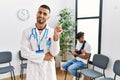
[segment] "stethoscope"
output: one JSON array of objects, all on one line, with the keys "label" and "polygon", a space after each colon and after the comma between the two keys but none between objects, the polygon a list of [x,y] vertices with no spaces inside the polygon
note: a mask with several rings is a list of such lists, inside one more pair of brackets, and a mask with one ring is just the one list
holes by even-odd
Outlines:
[{"label": "stethoscope", "polygon": [[39,51],[40,49],[40,44],[44,38],[45,36],[47,38],[48,33],[48,29],[45,28],[44,34],[43,35],[41,39],[39,41],[38,36],[36,30],[36,28],[32,28],[32,30],[29,38],[30,40],[33,36],[34,39],[36,39],[38,48]]}]

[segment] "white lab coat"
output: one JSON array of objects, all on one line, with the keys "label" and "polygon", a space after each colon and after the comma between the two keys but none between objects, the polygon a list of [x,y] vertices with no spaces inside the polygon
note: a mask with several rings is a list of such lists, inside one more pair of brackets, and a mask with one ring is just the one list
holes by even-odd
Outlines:
[{"label": "white lab coat", "polygon": [[[60,48],[59,43],[59,41],[54,41],[53,38],[54,33],[54,29],[48,26],[45,27],[48,29],[48,33],[47,37],[43,39],[40,45],[43,50],[44,50],[44,54],[38,54],[34,51],[38,50],[37,42],[35,38],[34,40],[34,36],[33,38],[32,36],[30,40],[30,35],[33,27],[34,28],[36,27],[34,26],[32,27],[27,29],[23,31],[22,39],[21,44],[21,48],[22,56],[27,59],[28,59],[27,68],[27,76],[26,80],[56,80],[56,76],[55,63],[54,58],[50,61],[46,61],[44,60],[45,54],[46,52],[50,51],[50,53],[54,56],[56,56],[59,52]],[[46,40],[49,38],[51,38],[51,46],[48,48],[46,45]],[[41,34],[41,35],[38,36],[41,38],[43,36],[45,29],[44,29]],[[38,30],[36,29],[37,34],[39,34]]]}]

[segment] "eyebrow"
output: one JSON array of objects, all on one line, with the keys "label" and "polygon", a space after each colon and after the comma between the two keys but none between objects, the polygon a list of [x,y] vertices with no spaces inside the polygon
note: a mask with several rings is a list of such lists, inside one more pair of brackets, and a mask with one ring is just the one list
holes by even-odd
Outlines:
[{"label": "eyebrow", "polygon": [[48,14],[47,13],[47,12],[37,11],[40,13]]}]

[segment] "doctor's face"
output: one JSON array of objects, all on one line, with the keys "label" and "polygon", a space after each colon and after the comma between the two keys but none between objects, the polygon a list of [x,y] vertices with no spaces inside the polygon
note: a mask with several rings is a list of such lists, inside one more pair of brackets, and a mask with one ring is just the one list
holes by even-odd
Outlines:
[{"label": "doctor's face", "polygon": [[46,22],[49,18],[50,17],[50,13],[48,9],[40,7],[38,10],[37,15],[37,21],[39,24],[43,24],[46,23]]}]

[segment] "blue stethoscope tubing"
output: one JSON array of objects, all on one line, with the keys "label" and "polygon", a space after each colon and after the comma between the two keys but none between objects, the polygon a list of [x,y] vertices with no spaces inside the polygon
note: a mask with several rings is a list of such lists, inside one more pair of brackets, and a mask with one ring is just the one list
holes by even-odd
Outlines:
[{"label": "blue stethoscope tubing", "polygon": [[38,48],[40,51],[40,41],[42,41],[46,35],[47,38],[48,33],[48,29],[45,29],[44,33],[41,39],[39,40],[38,41],[38,36],[36,30],[36,28],[33,28],[30,35],[29,39],[31,39],[33,35],[34,39],[36,39]]}]

